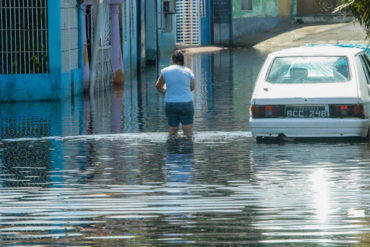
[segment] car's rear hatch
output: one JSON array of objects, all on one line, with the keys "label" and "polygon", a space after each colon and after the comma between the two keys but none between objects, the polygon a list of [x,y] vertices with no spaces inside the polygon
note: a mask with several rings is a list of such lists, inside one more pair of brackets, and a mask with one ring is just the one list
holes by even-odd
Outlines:
[{"label": "car's rear hatch", "polygon": [[257,105],[261,104],[264,105],[269,104],[274,105],[279,104],[289,105],[324,104],[357,104],[362,103],[359,94],[357,85],[352,81],[342,83],[324,83],[302,84],[273,84],[265,82],[258,88],[253,97],[252,103]]}]

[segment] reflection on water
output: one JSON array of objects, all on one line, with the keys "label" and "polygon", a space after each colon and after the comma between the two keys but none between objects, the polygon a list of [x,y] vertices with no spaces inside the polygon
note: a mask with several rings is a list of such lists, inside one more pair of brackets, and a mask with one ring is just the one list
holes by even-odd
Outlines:
[{"label": "reflection on water", "polygon": [[78,98],[57,102],[1,104],[0,112],[0,243],[7,246],[41,245],[56,246],[121,246],[125,245],[148,246],[231,246],[287,245],[318,246],[365,246],[369,242],[370,168],[369,147],[367,143],[331,142],[256,144],[249,131],[248,122],[249,101],[254,81],[265,56],[253,50],[235,50],[211,54],[187,56],[187,60],[198,78],[194,98],[196,110],[195,136],[193,141],[180,140],[167,142],[163,100],[155,91],[156,68],[149,69],[137,80],[127,80],[123,88],[119,88],[110,94],[99,94],[94,99]]},{"label": "reflection on water", "polygon": [[194,163],[194,152],[193,141],[184,139],[177,139],[171,140],[171,139],[167,141],[166,166],[166,181],[170,183],[182,183],[189,184],[193,182],[193,178],[192,174]]},{"label": "reflection on water", "polygon": [[[123,87],[117,88],[110,93],[97,93],[95,97],[91,99],[81,97],[77,97],[59,102],[42,102],[2,103],[0,110],[0,137],[6,138],[52,136],[64,136],[92,134],[148,132],[166,131],[166,121],[163,106],[164,97],[156,92],[155,87],[157,72],[155,68],[149,67],[141,74],[140,79],[128,78],[125,82]],[[194,94],[196,123],[195,130],[212,130],[231,131],[235,130],[244,131],[249,129],[247,122],[249,117],[249,102],[255,80],[266,55],[255,50],[230,50],[212,54],[197,54],[186,57],[186,64],[192,68],[196,76],[196,88]],[[166,64],[170,59],[162,59]]]}]

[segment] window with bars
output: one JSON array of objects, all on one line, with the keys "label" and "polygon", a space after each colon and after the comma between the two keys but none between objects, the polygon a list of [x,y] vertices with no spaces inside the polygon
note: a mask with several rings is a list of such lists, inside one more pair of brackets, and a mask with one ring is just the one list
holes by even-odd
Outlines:
[{"label": "window with bars", "polygon": [[24,74],[49,73],[48,20],[48,0],[0,0],[0,74]]},{"label": "window with bars", "polygon": [[177,45],[200,45],[200,19],[202,11],[202,7],[204,10],[204,6],[201,6],[203,1],[199,2],[199,0],[176,0],[176,41]]}]

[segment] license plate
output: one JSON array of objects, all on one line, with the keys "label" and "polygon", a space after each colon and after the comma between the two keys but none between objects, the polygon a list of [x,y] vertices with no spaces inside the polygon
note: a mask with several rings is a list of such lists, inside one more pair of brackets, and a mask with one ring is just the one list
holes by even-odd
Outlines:
[{"label": "license plate", "polygon": [[327,106],[286,106],[285,109],[286,117],[289,118],[328,118],[329,116],[329,107]]}]

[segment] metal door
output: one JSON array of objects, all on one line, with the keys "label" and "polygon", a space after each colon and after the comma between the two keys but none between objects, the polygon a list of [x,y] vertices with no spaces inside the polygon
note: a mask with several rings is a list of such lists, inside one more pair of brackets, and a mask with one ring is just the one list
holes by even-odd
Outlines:
[{"label": "metal door", "polygon": [[231,44],[232,32],[232,7],[231,2],[233,1],[225,0],[214,0],[213,3],[212,9],[213,31],[213,44],[218,45],[227,45]]}]

